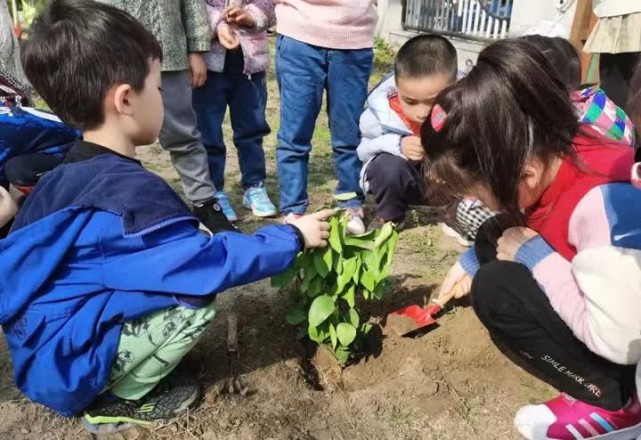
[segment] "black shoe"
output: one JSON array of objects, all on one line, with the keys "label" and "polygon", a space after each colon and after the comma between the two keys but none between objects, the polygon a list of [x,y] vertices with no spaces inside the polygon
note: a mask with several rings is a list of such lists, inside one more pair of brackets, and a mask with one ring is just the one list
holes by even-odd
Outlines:
[{"label": "black shoe", "polygon": [[201,204],[193,206],[193,210],[194,214],[207,229],[213,234],[226,231],[237,232],[241,232],[234,224],[230,222],[224,214],[221,207],[215,198]]},{"label": "black shoe", "polygon": [[141,399],[136,401],[122,399],[109,393],[99,396],[84,413],[83,423],[87,429],[93,432],[117,432],[113,429],[132,424],[147,426],[156,421],[166,421],[184,414],[199,403],[201,395],[201,388],[197,380],[188,378],[174,377],[170,375],[164,379],[150,392]]}]

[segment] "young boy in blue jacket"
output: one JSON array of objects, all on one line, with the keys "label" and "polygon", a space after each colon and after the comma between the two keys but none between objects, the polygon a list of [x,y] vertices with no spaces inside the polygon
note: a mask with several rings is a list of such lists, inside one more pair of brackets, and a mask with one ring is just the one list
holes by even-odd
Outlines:
[{"label": "young boy in blue jacket", "polygon": [[267,226],[251,236],[225,232],[209,238],[198,231],[198,222],[183,201],[161,178],[145,170],[135,158],[135,146],[155,142],[163,121],[160,66],[161,48],[157,40],[126,12],[88,0],[52,0],[33,26],[22,56],[28,80],[62,120],[83,131],[84,140],[75,143],[62,165],[42,178],[19,213],[9,237],[0,243],[0,320],[11,352],[16,384],[28,397],[68,417],[82,412],[89,428],[102,433],[104,427],[118,428],[122,422],[144,424],[177,416],[196,404],[200,393],[196,379],[177,378],[169,374],[200,337],[215,315],[214,296],[223,290],[277,274],[290,266],[301,248],[325,246],[329,227],[325,219],[334,211],[326,211],[305,217],[289,226]]}]

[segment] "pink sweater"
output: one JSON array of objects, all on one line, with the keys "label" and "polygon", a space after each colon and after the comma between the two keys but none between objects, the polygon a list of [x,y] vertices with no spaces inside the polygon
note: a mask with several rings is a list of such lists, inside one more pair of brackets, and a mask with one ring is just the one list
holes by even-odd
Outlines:
[{"label": "pink sweater", "polygon": [[277,26],[278,33],[314,46],[335,49],[361,49],[373,47],[373,38],[378,15],[373,0],[274,0],[277,4],[276,8]]}]

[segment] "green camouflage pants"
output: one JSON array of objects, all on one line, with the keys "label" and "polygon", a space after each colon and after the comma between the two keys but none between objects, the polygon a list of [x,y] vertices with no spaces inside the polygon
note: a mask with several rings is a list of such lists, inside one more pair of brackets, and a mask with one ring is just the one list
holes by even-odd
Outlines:
[{"label": "green camouflage pants", "polygon": [[209,305],[199,309],[190,309],[180,306],[160,311],[148,316],[135,320],[126,322],[123,326],[118,347],[117,357],[113,365],[108,383],[104,391],[108,390],[120,398],[137,401],[154,388],[157,383],[171,372],[181,360],[196,344],[216,314],[214,302]]}]

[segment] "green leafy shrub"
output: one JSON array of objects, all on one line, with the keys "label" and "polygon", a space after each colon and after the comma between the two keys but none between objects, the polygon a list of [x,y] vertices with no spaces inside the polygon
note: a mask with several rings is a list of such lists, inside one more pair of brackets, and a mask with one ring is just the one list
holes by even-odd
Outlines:
[{"label": "green leafy shrub", "polygon": [[365,300],[380,300],[388,290],[390,273],[398,239],[398,235],[390,222],[381,228],[360,236],[349,236],[345,234],[348,218],[344,212],[340,211],[330,219],[331,228],[328,248],[305,251],[299,255],[292,268],[276,277],[272,278],[272,286],[289,289],[293,304],[286,317],[288,323],[301,328],[300,337],[308,336],[312,341],[329,346],[340,363],[344,366],[359,347],[364,338],[371,329],[371,325],[363,320],[357,308],[357,298],[361,297]]}]

